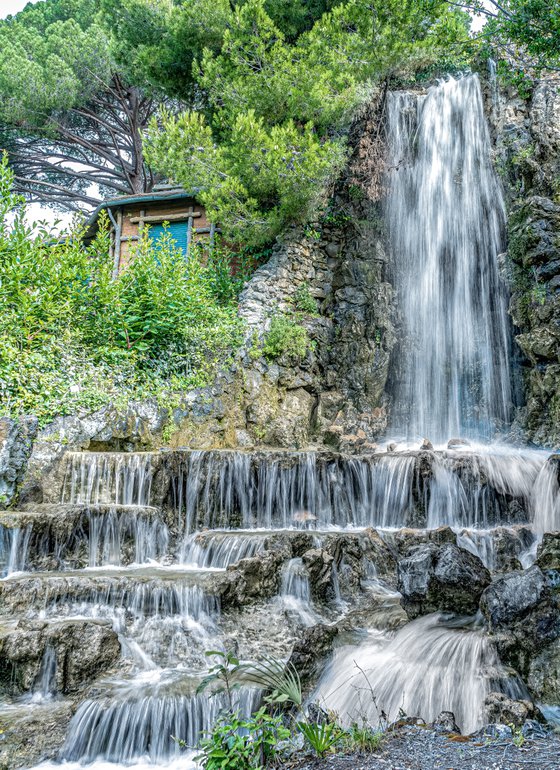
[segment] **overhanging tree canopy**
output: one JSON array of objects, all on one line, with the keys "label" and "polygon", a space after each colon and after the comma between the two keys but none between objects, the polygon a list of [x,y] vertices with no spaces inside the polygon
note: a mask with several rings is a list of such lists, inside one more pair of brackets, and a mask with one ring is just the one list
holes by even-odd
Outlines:
[{"label": "overhanging tree canopy", "polygon": [[150,191],[155,177],[144,160],[143,133],[151,117],[165,100],[162,96],[138,81],[117,61],[113,36],[104,24],[99,3],[94,0],[47,0],[0,24],[0,148],[6,149],[15,177],[15,188],[29,199],[73,209],[96,204],[102,195]]}]

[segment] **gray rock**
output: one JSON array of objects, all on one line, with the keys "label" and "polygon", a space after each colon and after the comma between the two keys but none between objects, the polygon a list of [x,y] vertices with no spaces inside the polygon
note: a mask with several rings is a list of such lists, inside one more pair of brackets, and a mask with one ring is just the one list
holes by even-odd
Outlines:
[{"label": "gray rock", "polygon": [[439,547],[435,543],[428,543],[412,548],[404,559],[400,560],[397,567],[397,587],[402,596],[402,605],[410,619],[437,611],[451,612],[459,614],[475,614],[481,595],[490,582],[490,574],[477,557],[449,542]]},{"label": "gray rock", "polygon": [[536,563],[541,570],[551,570],[560,571],[560,532],[545,533],[541,542],[538,547]]},{"label": "gray rock", "polygon": [[27,462],[32,450],[34,440],[37,434],[38,426],[38,420],[33,417],[23,417],[15,421],[5,417],[0,419],[0,507],[5,507],[13,501],[18,487],[22,480],[26,469]]},{"label": "gray rock", "polygon": [[541,604],[548,595],[545,577],[539,567],[534,566],[527,570],[513,572],[493,582],[484,592],[481,597],[480,606],[491,630],[495,630],[505,627],[510,627],[517,623]]},{"label": "gray rock", "polygon": [[332,573],[334,558],[328,551],[320,548],[312,548],[302,554],[302,560],[309,573],[312,595],[319,599],[325,599],[328,593],[332,589],[333,573]]},{"label": "gray rock", "polygon": [[463,448],[466,446],[470,446],[470,442],[464,439],[458,438],[452,438],[448,440],[447,449]]},{"label": "gray rock", "polygon": [[534,698],[544,702],[555,702],[560,696],[560,606],[555,592],[549,587],[547,578],[536,564],[528,570],[513,572],[495,581],[483,594],[480,605],[490,631],[494,633],[499,654],[503,661],[517,670],[527,683]]},{"label": "gray rock", "polygon": [[442,711],[439,715],[431,727],[438,732],[461,734],[461,731],[456,723],[454,713],[450,711]]},{"label": "gray rock", "polygon": [[511,726],[520,727],[525,723],[527,719],[533,719],[535,712],[535,706],[531,701],[525,700],[515,700],[500,692],[491,692],[485,699],[484,705],[486,718],[491,723]]},{"label": "gray rock", "polygon": [[77,693],[102,674],[107,672],[120,658],[120,645],[117,635],[107,621],[79,620],[49,622],[39,621],[21,621],[15,628],[5,631],[0,637],[0,689],[6,694],[14,695],[32,690],[36,685],[40,676],[41,667],[47,648],[53,649],[55,661],[53,677],[53,686],[56,692],[65,695]]},{"label": "gray rock", "polygon": [[332,652],[333,644],[339,632],[337,627],[332,625],[318,624],[312,627],[304,629],[299,640],[294,645],[289,661],[298,672],[304,684],[310,681],[323,666],[326,657]]}]

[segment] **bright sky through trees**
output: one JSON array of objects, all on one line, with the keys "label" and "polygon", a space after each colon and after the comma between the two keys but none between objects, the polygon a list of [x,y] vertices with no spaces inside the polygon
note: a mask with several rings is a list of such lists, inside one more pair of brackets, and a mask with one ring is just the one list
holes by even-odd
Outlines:
[{"label": "bright sky through trees", "polygon": [[23,9],[29,2],[35,3],[38,0],[0,0],[0,18],[4,18],[9,15],[13,15],[17,13]]}]

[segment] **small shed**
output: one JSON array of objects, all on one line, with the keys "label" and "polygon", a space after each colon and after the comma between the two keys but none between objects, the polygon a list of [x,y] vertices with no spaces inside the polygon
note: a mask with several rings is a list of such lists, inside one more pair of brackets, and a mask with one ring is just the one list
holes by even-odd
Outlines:
[{"label": "small shed", "polygon": [[138,241],[144,228],[149,225],[149,237],[156,242],[164,234],[166,227],[177,247],[183,250],[187,259],[191,244],[202,237],[212,241],[217,228],[207,220],[205,208],[196,200],[196,194],[168,185],[159,185],[150,193],[118,197],[101,203],[92,213],[87,221],[85,238],[86,242],[93,240],[98,231],[100,211],[107,211],[111,227],[111,255],[113,259],[113,271],[114,277],[130,261],[131,245]]}]

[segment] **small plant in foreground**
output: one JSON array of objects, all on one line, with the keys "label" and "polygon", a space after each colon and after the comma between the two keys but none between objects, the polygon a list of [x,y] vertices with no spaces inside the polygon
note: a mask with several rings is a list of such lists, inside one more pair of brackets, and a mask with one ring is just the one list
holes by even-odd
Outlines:
[{"label": "small plant in foreground", "polygon": [[244,668],[237,657],[230,652],[214,651],[208,651],[204,654],[208,657],[214,657],[218,659],[218,663],[209,669],[208,673],[200,683],[197,689],[197,695],[204,691],[210,686],[212,686],[212,695],[225,694],[228,712],[233,715],[234,711],[233,695],[241,686],[239,679],[240,674]]},{"label": "small plant in foreground", "polygon": [[261,770],[274,765],[281,752],[280,744],[290,738],[290,730],[283,725],[281,716],[272,716],[263,708],[247,719],[240,718],[238,714],[226,715],[219,719],[208,737],[201,742],[199,755],[195,758],[205,770]]},{"label": "small plant in foreground", "polygon": [[516,727],[513,723],[509,725],[512,732],[512,740],[514,744],[517,748],[521,748],[525,742],[525,737],[523,734],[521,727]]},{"label": "small plant in foreground", "polygon": [[301,682],[298,672],[291,663],[286,664],[282,661],[271,657],[267,657],[262,660],[246,668],[244,672],[244,678],[248,681],[258,685],[270,693],[264,698],[268,703],[281,704],[291,703],[301,710],[303,702],[303,698]]},{"label": "small plant in foreground", "polygon": [[318,756],[322,757],[341,743],[344,736],[344,733],[336,723],[332,722],[315,723],[307,722],[298,722],[298,728],[304,736],[308,743]]},{"label": "small plant in foreground", "polygon": [[365,721],[361,724],[353,723],[349,729],[345,731],[344,742],[350,750],[366,753],[375,751],[379,749],[382,743],[384,736],[383,731],[372,729]]}]

